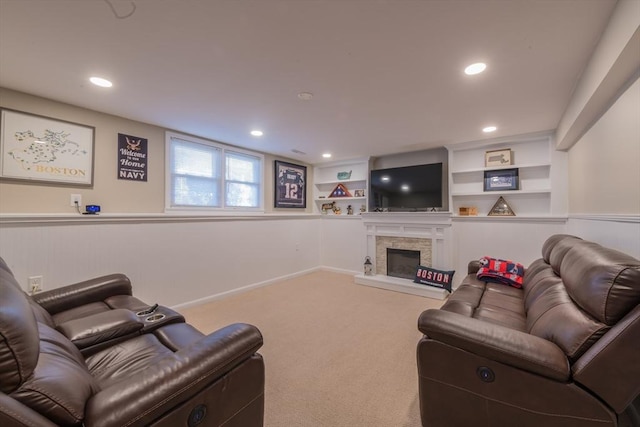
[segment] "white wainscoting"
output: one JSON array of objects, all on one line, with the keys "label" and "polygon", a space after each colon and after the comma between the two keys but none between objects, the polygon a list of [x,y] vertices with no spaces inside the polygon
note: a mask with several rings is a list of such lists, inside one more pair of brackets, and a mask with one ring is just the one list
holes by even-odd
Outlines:
[{"label": "white wainscoting", "polygon": [[344,218],[330,217],[323,217],[321,223],[321,264],[324,268],[347,273],[355,274],[363,272],[363,265],[366,254],[366,230],[360,215],[348,216],[343,214]]},{"label": "white wainscoting", "polygon": [[[351,273],[361,273],[366,252],[367,233],[361,218],[329,219],[318,215],[262,216],[251,218],[207,217],[186,219],[159,214],[155,215],[128,215],[94,218],[47,215],[0,216],[0,253],[25,289],[28,276],[43,275],[45,290],[104,274],[123,271],[132,279],[135,294],[148,303],[157,302],[169,306],[181,306],[202,302],[271,283],[276,280],[302,274],[320,268]],[[542,244],[552,234],[563,233],[573,234],[640,258],[640,215],[571,215],[567,223],[566,217],[540,218],[452,218],[451,237],[455,287],[466,275],[467,263],[484,255],[513,259],[526,265],[540,257]]]},{"label": "white wainscoting", "polygon": [[575,235],[587,240],[591,240],[603,245],[626,253],[636,258],[640,259],[640,215],[619,215],[611,214],[607,215],[587,214],[574,214],[569,216],[567,227],[567,233]]},{"label": "white wainscoting", "polygon": [[509,259],[521,263],[526,267],[533,261],[541,257],[542,246],[546,239],[554,234],[565,233],[566,217],[532,218],[519,218],[476,217],[472,218],[453,218],[453,248],[455,264],[454,287],[458,286],[467,274],[467,266],[469,261],[478,259],[485,255],[498,258]]},{"label": "white wainscoting", "polygon": [[206,301],[215,297],[270,283],[275,279],[296,275],[319,267],[320,251],[320,218],[316,215],[244,218],[235,219],[210,217],[189,219],[150,215],[137,217],[131,215],[116,217],[84,218],[71,220],[55,216],[48,218],[39,217],[30,222],[28,215],[21,219],[0,218],[0,254],[11,268],[20,284],[26,288],[27,276],[44,275],[44,289],[51,289],[100,275],[118,272],[126,273],[132,280],[135,295],[146,302],[174,306]]}]

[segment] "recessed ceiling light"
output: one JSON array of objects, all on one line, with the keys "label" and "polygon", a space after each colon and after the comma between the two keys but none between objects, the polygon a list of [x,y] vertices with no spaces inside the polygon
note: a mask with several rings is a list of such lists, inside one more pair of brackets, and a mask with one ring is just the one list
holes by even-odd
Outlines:
[{"label": "recessed ceiling light", "polygon": [[108,88],[113,86],[112,82],[103,78],[97,77],[93,77],[89,78],[90,82],[97,86],[104,87]]},{"label": "recessed ceiling light", "polygon": [[401,187],[402,190],[406,192],[410,190],[410,189],[409,185],[405,184],[404,183]]},{"label": "recessed ceiling light", "polygon": [[493,132],[497,130],[497,127],[495,126],[489,126],[482,129],[483,132],[488,133]]},{"label": "recessed ceiling light", "polygon": [[475,63],[466,67],[464,71],[466,75],[473,75],[478,74],[482,72],[486,69],[487,65],[484,63]]},{"label": "recessed ceiling light", "polygon": [[253,136],[258,137],[263,136],[263,132],[259,130],[253,130],[249,133]]},{"label": "recessed ceiling light", "polygon": [[309,92],[301,92],[297,95],[299,99],[307,101],[312,99],[313,98],[313,94]]},{"label": "recessed ceiling light", "polygon": [[333,156],[329,153],[325,153],[321,155],[323,156],[321,157],[326,158],[330,158]]}]

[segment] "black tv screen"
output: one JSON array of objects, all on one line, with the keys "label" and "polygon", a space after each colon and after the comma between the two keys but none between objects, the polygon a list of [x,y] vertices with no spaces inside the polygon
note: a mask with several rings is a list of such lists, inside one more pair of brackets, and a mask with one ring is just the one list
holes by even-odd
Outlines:
[{"label": "black tv screen", "polygon": [[439,208],[443,207],[442,198],[442,163],[429,164],[385,169],[372,170],[370,183],[371,187],[369,202],[370,211],[426,211],[433,208]]}]

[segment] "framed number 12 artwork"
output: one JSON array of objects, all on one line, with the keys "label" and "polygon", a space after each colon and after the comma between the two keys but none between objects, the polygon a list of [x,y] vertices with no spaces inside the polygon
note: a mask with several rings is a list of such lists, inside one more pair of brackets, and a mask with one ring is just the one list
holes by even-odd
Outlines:
[{"label": "framed number 12 artwork", "polygon": [[275,162],[275,191],[274,204],[275,208],[306,208],[306,176],[307,170],[306,166],[297,165],[277,160]]}]

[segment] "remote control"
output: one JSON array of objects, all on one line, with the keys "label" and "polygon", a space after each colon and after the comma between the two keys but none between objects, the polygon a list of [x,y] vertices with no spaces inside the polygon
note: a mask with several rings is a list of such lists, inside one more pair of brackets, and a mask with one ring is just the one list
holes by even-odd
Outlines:
[{"label": "remote control", "polygon": [[155,312],[159,305],[157,303],[145,310],[138,312],[138,315],[142,316],[149,315]]}]

